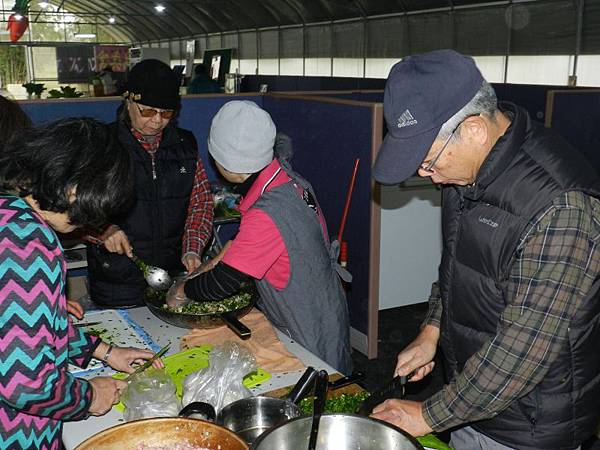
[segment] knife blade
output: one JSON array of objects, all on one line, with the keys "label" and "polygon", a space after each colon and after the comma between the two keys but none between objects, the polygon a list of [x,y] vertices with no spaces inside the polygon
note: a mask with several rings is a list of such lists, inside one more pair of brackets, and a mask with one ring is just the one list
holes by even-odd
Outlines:
[{"label": "knife blade", "polygon": [[168,351],[170,347],[170,343],[169,343],[152,356],[152,357],[142,364],[137,367],[133,372],[126,376],[123,380],[127,381],[134,375],[138,374],[144,371],[151,366],[154,361],[164,355]]},{"label": "knife blade", "polygon": [[330,390],[335,390],[364,380],[365,376],[364,372],[358,371],[354,371],[351,375],[345,376],[334,381],[329,381],[328,386]]},{"label": "knife blade", "polygon": [[76,323],[72,325],[75,327],[83,327],[94,326],[98,325],[102,323],[101,321],[97,321],[93,322],[86,322]]},{"label": "knife blade", "polygon": [[368,415],[372,412],[373,408],[388,399],[393,397],[400,388],[400,395],[396,398],[401,398],[404,394],[404,387],[408,379],[406,376],[396,376],[382,388],[376,391],[363,401],[358,410],[358,414],[363,415]]}]

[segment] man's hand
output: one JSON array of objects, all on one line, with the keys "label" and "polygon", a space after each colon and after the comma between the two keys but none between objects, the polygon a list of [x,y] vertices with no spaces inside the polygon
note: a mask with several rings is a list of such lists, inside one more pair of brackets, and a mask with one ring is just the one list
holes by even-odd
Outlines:
[{"label": "man's hand", "polygon": [[182,261],[189,275],[191,273],[195,270],[201,265],[201,260],[199,256],[195,254],[191,253],[189,253],[184,256],[183,261]]},{"label": "man's hand", "polygon": [[96,377],[89,380],[89,382],[92,388],[92,401],[88,411],[91,415],[98,416],[106,414],[111,409],[114,404],[118,403],[121,393],[127,386],[127,382],[122,380],[117,380],[110,377]]},{"label": "man's hand", "polygon": [[100,238],[104,241],[105,248],[109,251],[113,253],[124,254],[131,258],[133,254],[132,248],[126,235],[117,225],[110,225]]},{"label": "man's hand", "polygon": [[371,417],[385,421],[395,425],[414,436],[423,436],[433,431],[425,421],[422,414],[422,403],[405,400],[391,399],[386,401],[374,408],[373,413]]},{"label": "man's hand", "polygon": [[439,336],[439,328],[430,325],[426,325],[416,339],[398,354],[397,363],[394,374],[402,376],[408,375],[412,372],[414,372],[409,381],[419,381],[427,375],[433,370],[434,364],[433,360],[436,353]]}]

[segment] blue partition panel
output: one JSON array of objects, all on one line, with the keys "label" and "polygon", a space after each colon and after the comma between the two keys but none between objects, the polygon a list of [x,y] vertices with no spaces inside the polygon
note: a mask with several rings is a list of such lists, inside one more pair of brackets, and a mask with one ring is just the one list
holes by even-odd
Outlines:
[{"label": "blue partition panel", "polygon": [[371,171],[372,107],[320,102],[316,100],[272,97],[265,96],[263,106],[272,115],[278,130],[287,134],[292,138],[294,147],[293,167],[312,183],[326,218],[330,235],[337,235],[341,219],[347,189],[353,170],[355,158],[359,157],[361,161],[343,239],[348,242],[349,256],[349,268],[354,278],[348,295],[352,326],[367,335],[368,314],[370,215],[371,195]]},{"label": "blue partition panel", "polygon": [[[178,120],[179,126],[193,132],[198,142],[200,154],[206,168],[209,179],[216,179],[217,175],[214,167],[209,161],[207,148],[206,144],[211,122],[213,117],[222,105],[231,100],[251,100],[262,106],[262,96],[258,95],[238,96],[200,96],[182,97],[182,108]],[[36,125],[68,117],[91,117],[108,123],[116,120],[116,111],[121,103],[121,99],[115,98],[114,100],[98,99],[72,100],[51,100],[20,102],[21,106]]]},{"label": "blue partition panel", "polygon": [[551,127],[564,137],[574,147],[586,155],[591,164],[600,172],[600,129],[598,125],[600,121],[600,91],[590,92],[559,92],[554,92],[551,119]]},{"label": "blue partition panel", "polygon": [[20,102],[20,106],[29,116],[34,124],[41,124],[68,117],[91,117],[104,122],[113,122],[116,118],[116,111],[121,102],[119,98],[108,100],[91,99],[79,100],[67,100],[60,99],[36,101],[28,101]]}]

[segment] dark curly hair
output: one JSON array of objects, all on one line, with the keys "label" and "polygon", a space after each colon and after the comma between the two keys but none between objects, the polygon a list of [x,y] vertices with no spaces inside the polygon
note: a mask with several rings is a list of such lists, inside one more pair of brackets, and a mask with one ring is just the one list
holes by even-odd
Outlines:
[{"label": "dark curly hair", "polygon": [[[30,129],[15,136],[0,155],[0,184],[4,189],[16,191],[20,197],[32,196],[43,210],[69,214],[69,222],[74,225],[97,228],[110,222],[131,206],[134,197],[132,164],[128,152],[122,149],[107,126],[91,118],[71,118],[57,121],[42,127]],[[75,201],[69,200],[75,190]]]}]

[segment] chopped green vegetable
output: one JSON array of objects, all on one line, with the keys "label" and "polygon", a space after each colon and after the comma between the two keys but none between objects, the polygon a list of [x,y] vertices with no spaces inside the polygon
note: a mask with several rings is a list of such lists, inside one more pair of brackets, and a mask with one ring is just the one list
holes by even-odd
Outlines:
[{"label": "chopped green vegetable", "polygon": [[[341,394],[338,396],[332,396],[326,400],[324,411],[332,413],[356,413],[359,407],[364,400],[371,395],[367,392],[360,392],[353,394]],[[300,409],[306,414],[309,415],[313,413],[313,398],[309,397],[302,400],[299,404]]]},{"label": "chopped green vegetable", "polygon": [[162,306],[165,310],[181,314],[186,314],[195,315],[227,312],[237,310],[245,307],[249,305],[252,297],[250,293],[240,293],[219,301],[207,302],[201,302],[191,301],[183,306],[175,307],[170,307],[166,304]]},{"label": "chopped green vegetable", "polygon": [[155,300],[162,303],[166,301],[166,297],[167,293],[166,291],[158,291],[150,287],[147,287],[145,291],[145,295],[146,299],[151,301]]},{"label": "chopped green vegetable", "polygon": [[149,266],[143,261],[138,258],[134,258],[133,260],[136,265],[142,272],[144,277],[146,278],[149,274]]},{"label": "chopped green vegetable", "polygon": [[86,334],[102,338],[104,334],[108,332],[109,331],[105,328],[101,329],[95,328],[90,328],[85,330]]}]

